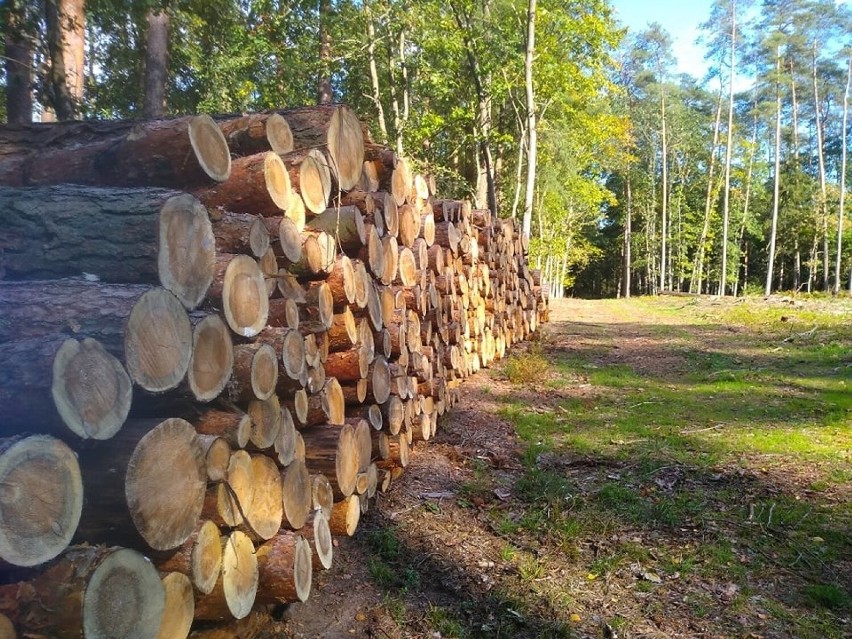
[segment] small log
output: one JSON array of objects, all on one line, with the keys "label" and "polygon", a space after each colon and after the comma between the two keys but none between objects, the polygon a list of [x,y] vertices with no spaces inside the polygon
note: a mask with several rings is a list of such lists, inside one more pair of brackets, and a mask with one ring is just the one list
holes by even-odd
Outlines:
[{"label": "small log", "polygon": [[232,452],[231,446],[224,438],[213,435],[198,435],[198,439],[201,444],[205,454],[205,464],[208,481],[215,482],[219,482],[224,480],[227,472],[227,468]]},{"label": "small log", "polygon": [[252,423],[249,440],[252,445],[261,450],[272,447],[279,432],[281,421],[281,406],[277,394],[272,394],[268,400],[253,400],[249,402],[247,411]]},{"label": "small log", "polygon": [[83,486],[77,456],[61,441],[45,435],[33,435],[28,437],[16,437],[0,439],[0,484],[3,488],[3,497],[0,501],[0,559],[16,566],[33,566],[49,561],[66,549],[76,531],[83,505]]},{"label": "small log", "polygon": [[336,206],[325,210],[307,222],[308,227],[324,231],[330,234],[343,251],[357,253],[366,243],[367,239],[363,216],[360,210],[355,206]]},{"label": "small log", "polygon": [[288,532],[283,532],[258,547],[257,558],[259,573],[259,602],[264,603],[289,603],[308,600],[312,584],[312,569],[311,548],[308,542],[300,535]]},{"label": "small log", "polygon": [[221,437],[227,441],[232,448],[243,448],[248,444],[252,426],[251,418],[240,410],[224,410],[212,409],[203,413],[193,421],[196,432],[200,435],[211,435]]},{"label": "small log", "polygon": [[254,113],[226,120],[220,121],[219,124],[231,154],[239,157],[271,150],[278,154],[284,154],[293,150],[293,138],[289,126],[284,118],[275,113]]},{"label": "small log", "polygon": [[225,387],[232,375],[234,357],[233,344],[226,325],[218,315],[208,315],[194,326],[192,341],[192,352],[187,373],[187,383],[194,398],[201,402],[208,402],[218,397]]},{"label": "small log", "polygon": [[357,528],[360,520],[361,510],[360,501],[358,495],[351,495],[334,504],[331,517],[329,519],[329,527],[332,533],[336,535],[342,535],[353,536]]},{"label": "small log", "polygon": [[415,241],[419,235],[421,226],[421,218],[419,213],[412,205],[404,205],[398,208],[399,220],[399,239],[401,244],[408,248],[413,247]]},{"label": "small log", "polygon": [[168,574],[161,579],[165,595],[164,613],[155,639],[184,639],[188,637],[194,616],[195,604],[192,583],[186,575],[177,572]]},{"label": "small log", "polygon": [[284,512],[282,497],[283,493],[282,478],[277,466],[273,460],[263,455],[254,455],[251,460],[253,471],[253,478],[256,488],[253,495],[251,505],[245,513],[245,523],[249,530],[261,540],[271,539],[280,529]]},{"label": "small log", "polygon": [[345,351],[331,352],[327,360],[324,365],[324,369],[327,376],[335,378],[339,381],[346,382],[356,382],[361,379],[367,377],[369,370],[369,352],[361,345],[354,346]]},{"label": "small log", "polygon": [[327,570],[331,568],[333,561],[333,550],[334,546],[330,528],[328,523],[328,519],[322,510],[318,510],[313,513],[311,525],[304,528],[301,532],[310,545],[312,551],[311,556],[313,570]]},{"label": "small log", "polygon": [[306,150],[296,150],[281,156],[282,161],[287,168],[293,193],[300,195],[306,209],[312,213],[319,214],[327,208],[331,192],[332,181],[328,163],[322,152],[316,149]]},{"label": "small log", "polygon": [[216,584],[211,592],[196,597],[195,612],[195,619],[223,621],[230,618],[241,619],[249,614],[255,602],[259,581],[258,560],[252,540],[241,531],[235,531],[223,542],[222,569]]},{"label": "small log", "polygon": [[349,190],[355,187],[360,180],[364,159],[364,140],[361,124],[356,115],[349,107],[342,105],[320,105],[287,110],[279,112],[288,123],[292,132],[295,148],[322,148],[326,150],[342,190]]},{"label": "small log", "polygon": [[327,477],[322,474],[317,474],[312,477],[312,509],[322,512],[323,516],[327,519],[331,516],[332,509],[334,501],[334,493],[333,488]]},{"label": "small log", "polygon": [[31,431],[36,424],[41,432],[64,436],[72,434],[83,438],[106,439],[112,437],[120,430],[128,415],[132,398],[130,379],[119,361],[104,350],[96,340],[88,338],[81,341],[58,335],[0,344],[0,412],[3,416],[4,434]]},{"label": "small log", "polygon": [[268,303],[268,294],[262,271],[255,260],[245,255],[231,255],[223,254],[216,257],[218,267],[216,279],[210,289],[209,294],[210,298],[219,302],[229,327],[238,335],[245,337],[255,337],[266,324],[269,310]]},{"label": "small log", "polygon": [[396,279],[399,266],[399,246],[396,238],[388,235],[382,239],[382,245],[384,268],[380,277],[381,282],[386,285],[390,285]]},{"label": "small log", "polygon": [[[265,223],[265,219],[250,213],[237,213],[221,210],[211,212],[212,228],[216,243],[216,251],[220,253],[237,254],[250,254],[257,258],[262,257],[270,247],[270,231]],[[277,238],[277,228],[275,235]]]},{"label": "small log", "polygon": [[311,477],[304,462],[299,460],[293,462],[285,469],[283,477],[283,504],[284,520],[287,526],[294,530],[299,530],[304,526],[312,505],[312,482]]},{"label": "small log", "polygon": [[273,152],[266,152],[235,159],[231,165],[231,172],[228,180],[202,190],[197,191],[193,194],[208,208],[219,208],[239,213],[276,216],[287,210],[292,193],[288,171],[278,154]]},{"label": "small log", "polygon": [[275,391],[278,379],[278,357],[273,347],[265,343],[255,343],[235,346],[233,350],[234,354],[233,374],[227,385],[227,391],[229,398],[233,401],[247,402],[253,399],[266,400],[270,398]]},{"label": "small log", "polygon": [[154,560],[158,570],[165,572],[174,572],[183,574],[188,576],[193,586],[202,594],[208,594],[213,590],[221,572],[222,560],[222,549],[223,545],[218,527],[211,520],[203,520],[194,533],[179,547],[172,553],[168,555],[155,555]]},{"label": "small log", "polygon": [[310,473],[321,473],[327,477],[334,489],[336,496],[347,497],[354,492],[359,463],[357,446],[353,427],[347,423],[342,426],[324,425],[316,426],[301,431],[306,447],[306,464]]},{"label": "small log", "polygon": [[12,162],[0,163],[0,183],[17,186],[68,183],[123,186],[158,186],[184,188],[188,186],[202,186],[215,181],[225,181],[229,176],[231,163],[227,143],[217,124],[207,114],[170,119],[142,122],[123,134],[89,144],[37,150]]}]

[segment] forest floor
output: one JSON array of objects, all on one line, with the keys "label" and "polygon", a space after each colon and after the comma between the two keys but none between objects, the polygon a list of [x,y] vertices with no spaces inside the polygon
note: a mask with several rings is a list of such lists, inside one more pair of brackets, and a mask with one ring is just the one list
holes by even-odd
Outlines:
[{"label": "forest floor", "polygon": [[702,638],[731,637],[789,639],[852,637],[852,301],[811,298],[727,300],[683,296],[601,301],[565,300],[554,304],[552,317],[536,340],[519,346],[508,359],[466,381],[460,400],[429,445],[419,443],[406,472],[364,517],[354,538],[341,540],[332,571],[317,575],[311,600],[282,609],[278,623],[267,618],[261,637],[471,638],[475,637]]}]

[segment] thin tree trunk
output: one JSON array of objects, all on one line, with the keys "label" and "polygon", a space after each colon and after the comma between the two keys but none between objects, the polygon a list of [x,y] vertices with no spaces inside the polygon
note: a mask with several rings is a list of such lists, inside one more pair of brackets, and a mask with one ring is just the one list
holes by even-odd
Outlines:
[{"label": "thin tree trunk", "polygon": [[376,106],[378,123],[382,137],[379,141],[383,143],[387,143],[389,139],[387,125],[384,110],[382,103],[375,56],[375,32],[369,0],[364,0],[364,7],[367,23],[368,51],[370,74],[374,105]]},{"label": "thin tree trunk", "polygon": [[155,12],[152,8],[146,15],[148,29],[146,35],[145,66],[145,91],[143,111],[145,117],[153,119],[162,117],[164,113],[168,63],[168,48],[170,21],[170,16],[166,11],[162,10]]},{"label": "thin tree trunk", "polygon": [[817,50],[815,42],[812,51],[812,75],[816,134],[817,138],[817,150],[820,186],[820,196],[818,204],[819,210],[819,216],[822,228],[823,252],[823,288],[827,291],[830,285],[828,245],[828,221],[827,198],[826,175],[824,159],[822,121],[821,117],[817,79]]},{"label": "thin tree trunk", "polygon": [[736,0],[731,0],[731,38],[728,123],[725,164],[725,184],[724,193],[723,216],[722,256],[719,291],[719,295],[724,296],[726,293],[727,271],[728,241],[730,201],[730,183],[733,131],[734,84],[735,72]]},{"label": "thin tree trunk", "polygon": [[533,58],[535,50],[535,28],[536,0],[528,0],[527,39],[525,57],[525,84],[527,115],[528,159],[527,166],[527,174],[522,231],[523,237],[528,239],[530,235],[531,221],[532,217],[533,195],[535,184],[537,156],[537,130],[533,80]]},{"label": "thin tree trunk", "polygon": [[667,247],[668,185],[668,162],[667,158],[668,152],[667,146],[665,90],[661,84],[661,147],[662,155],[661,159],[662,165],[662,197],[661,204],[662,216],[661,239],[662,243],[661,248],[660,289],[665,290],[666,265]]},{"label": "thin tree trunk", "polygon": [[320,37],[320,49],[319,53],[320,63],[320,73],[317,86],[317,104],[332,104],[331,63],[331,38],[329,30],[329,23],[331,16],[331,0],[319,0],[319,7]]},{"label": "thin tree trunk", "polygon": [[23,124],[32,122],[33,100],[33,83],[32,79],[33,47],[31,38],[27,38],[26,29],[27,15],[26,4],[20,0],[10,3],[7,12],[5,47],[4,53],[6,76],[6,98],[7,120],[9,124]]},{"label": "thin tree trunk", "polygon": [[[742,255],[742,247],[747,221],[750,198],[754,159],[756,151],[757,133],[757,116],[755,112],[753,122],[753,132],[746,178],[743,211],[743,215],[738,235],[737,244],[738,250]],[[739,267],[738,270],[733,293],[736,298],[738,293],[739,277]],[[747,283],[746,279],[747,267],[743,279],[743,290]]]},{"label": "thin tree trunk", "polygon": [[520,199],[520,195],[522,186],[523,168],[526,143],[526,125],[521,125],[517,163],[515,181],[515,186],[511,214],[511,218],[516,220]]},{"label": "thin tree trunk", "polygon": [[83,98],[84,60],[84,0],[46,0],[45,5],[48,50],[50,57],[49,84],[52,105],[58,120],[62,121],[75,119]]},{"label": "thin tree trunk", "polygon": [[[846,164],[847,156],[847,136],[848,106],[850,91],[850,83],[852,83],[852,55],[850,55],[847,67],[847,81],[844,96],[842,126],[842,147],[840,181],[840,198],[838,212],[838,224],[836,250],[835,277],[833,291],[835,295],[840,292],[841,282],[841,272],[842,240],[844,216]],[[852,292],[852,278],[850,278],[850,292]]]},{"label": "thin tree trunk", "polygon": [[697,255],[690,283],[690,292],[701,293],[702,280],[705,260],[707,236],[709,232],[710,220],[712,208],[714,177],[721,119],[722,93],[721,86],[717,103],[713,141],[711,152],[705,201],[705,211],[704,220],[697,248]]},{"label": "thin tree trunk", "polygon": [[769,251],[767,265],[767,271],[765,289],[765,295],[770,295],[772,291],[772,285],[776,246],[776,239],[778,219],[779,203],[780,171],[781,129],[781,97],[779,75],[780,77],[780,44],[776,49],[776,119],[775,142],[774,180],[773,191],[773,207],[771,223]]},{"label": "thin tree trunk", "polygon": [[631,252],[632,230],[632,194],[630,176],[630,170],[628,165],[626,180],[626,213],[624,233],[623,252],[624,259],[623,266],[623,278],[622,293],[625,298],[629,298],[631,291]]}]

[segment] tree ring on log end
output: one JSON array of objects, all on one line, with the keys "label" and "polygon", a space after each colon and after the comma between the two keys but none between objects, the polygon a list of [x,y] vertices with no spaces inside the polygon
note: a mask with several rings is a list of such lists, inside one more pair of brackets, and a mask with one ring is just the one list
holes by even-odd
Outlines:
[{"label": "tree ring on log end", "polygon": [[288,171],[280,157],[277,153],[270,152],[265,154],[264,159],[264,174],[267,191],[274,204],[279,207],[282,211],[286,211],[289,207],[292,194],[291,184]]},{"label": "tree ring on log end", "polygon": [[206,520],[200,528],[196,538],[196,542],[191,552],[191,575],[194,586],[203,594],[209,594],[214,588],[218,580],[222,564],[222,545],[219,530],[214,522]]},{"label": "tree ring on log end", "polygon": [[343,496],[348,497],[354,492],[359,466],[357,442],[354,428],[349,424],[345,424],[342,428],[339,436],[335,460],[335,468],[338,487]]},{"label": "tree ring on log end", "polygon": [[313,539],[314,549],[321,566],[327,570],[331,568],[333,561],[333,540],[326,515],[322,511],[315,513],[313,521]]},{"label": "tree ring on log end", "polygon": [[51,394],[58,413],[69,429],[80,437],[104,440],[113,437],[122,427],[130,410],[132,399],[132,382],[119,360],[107,352],[97,340],[86,338],[81,342],[69,337],[59,348],[53,362],[53,379],[51,387]]},{"label": "tree ring on log end", "polygon": [[125,481],[125,494],[129,510],[136,528],[151,548],[158,550],[169,550],[177,547],[191,535],[201,514],[207,481],[204,450],[191,424],[182,419],[172,418],[160,423],[139,441],[129,461]]},{"label": "tree ring on log end", "polygon": [[288,467],[283,475],[282,497],[284,517],[291,528],[297,530],[304,526],[312,505],[312,480],[304,462],[294,461]]},{"label": "tree ring on log end", "polygon": [[234,361],[233,344],[226,326],[218,315],[209,315],[196,325],[193,334],[193,347],[187,377],[191,391],[198,401],[207,402],[216,398],[224,389],[231,376]]},{"label": "tree ring on log end", "polygon": [[238,255],[229,262],[225,273],[222,297],[224,314],[231,329],[240,336],[252,337],[258,334],[265,326],[268,318],[269,302],[264,276],[256,262],[250,256]]},{"label": "tree ring on log end", "polygon": [[158,639],[186,639],[189,634],[194,615],[195,606],[193,589],[191,581],[188,576],[178,572],[172,572],[161,578],[165,593],[165,604],[163,618],[156,637]]},{"label": "tree ring on log end", "polygon": [[307,155],[300,165],[299,172],[299,189],[306,208],[313,213],[318,214],[323,212],[327,207],[331,191],[331,175],[326,157],[319,150],[313,149]]},{"label": "tree ring on log end", "polygon": [[125,333],[125,360],[130,377],[141,387],[151,392],[162,392],[176,387],[186,374],[192,354],[192,327],[184,307],[172,293],[164,289],[152,289],[141,296],[132,309]]},{"label": "tree ring on log end", "polygon": [[272,114],[266,121],[266,136],[272,150],[278,154],[285,154],[291,152],[294,147],[294,142],[292,132],[290,127],[286,120],[279,114]]},{"label": "tree ring on log end", "polygon": [[65,443],[45,435],[35,435],[16,440],[0,453],[0,558],[14,565],[29,567],[40,564],[54,558],[68,546],[76,530],[81,516],[83,500],[83,487],[77,457]]},{"label": "tree ring on log end", "polygon": [[236,530],[230,536],[225,544],[222,569],[224,594],[227,605],[235,619],[242,619],[249,614],[255,601],[259,580],[258,566],[254,546],[251,540],[246,534]]},{"label": "tree ring on log end", "polygon": [[202,114],[192,118],[188,126],[190,142],[200,166],[213,179],[219,182],[225,182],[230,175],[231,167],[231,158],[227,142],[220,128],[210,116]]},{"label": "tree ring on log end", "polygon": [[128,549],[119,549],[113,552],[98,565],[87,585],[83,599],[83,634],[88,639],[104,639],[118,637],[125,639],[154,639],[160,626],[165,606],[165,591],[154,565],[139,552]]},{"label": "tree ring on log end", "polygon": [[328,146],[330,154],[336,166],[336,171],[341,189],[350,190],[358,184],[362,173],[364,157],[364,140],[360,122],[357,116],[349,107],[341,105],[335,111],[329,124],[328,135]]},{"label": "tree ring on log end", "polygon": [[297,598],[304,603],[308,598],[310,594],[312,585],[312,552],[309,542],[299,535],[296,541],[295,547],[294,570],[294,582]]},{"label": "tree ring on log end", "polygon": [[158,271],[161,284],[176,295],[183,305],[190,310],[196,308],[205,297],[215,275],[215,238],[206,208],[193,196],[187,194],[170,198],[160,211],[159,223]]}]

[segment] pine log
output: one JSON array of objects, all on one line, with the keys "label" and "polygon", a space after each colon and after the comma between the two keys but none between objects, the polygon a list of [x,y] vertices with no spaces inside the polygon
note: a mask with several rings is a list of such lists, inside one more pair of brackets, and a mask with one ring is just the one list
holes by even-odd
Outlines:
[{"label": "pine log", "polygon": [[240,531],[235,531],[223,542],[222,569],[216,584],[210,593],[195,597],[195,619],[223,621],[230,618],[243,619],[251,612],[258,590],[259,579],[258,560],[253,543],[247,535]]},{"label": "pine log", "polygon": [[331,516],[334,500],[334,493],[333,488],[327,477],[322,474],[317,474],[312,477],[312,510],[321,511],[326,520]]},{"label": "pine log", "polygon": [[293,135],[295,148],[323,148],[328,154],[342,190],[350,190],[358,184],[361,174],[364,157],[364,139],[360,122],[355,114],[349,107],[342,105],[320,105],[287,110],[279,112],[289,124]]},{"label": "pine log", "polygon": [[[232,254],[250,254],[257,258],[262,257],[270,247],[270,230],[265,223],[266,219],[253,214],[252,212],[240,213],[222,210],[210,211],[213,232],[215,239],[217,252]],[[273,236],[278,237],[277,227]]]},{"label": "pine log", "polygon": [[18,623],[23,636],[49,637],[59,639],[106,639],[116,637],[127,639],[155,639],[163,617],[165,598],[164,588],[153,564],[141,554],[131,549],[82,546],[70,549],[47,570],[32,581],[21,584],[16,592],[19,610]]},{"label": "pine log", "polygon": [[186,374],[192,354],[192,327],[186,312],[177,297],[165,289],[155,288],[142,295],[132,309],[125,332],[125,362],[131,379],[145,390],[156,393],[175,388]]},{"label": "pine log", "polygon": [[193,420],[196,431],[199,435],[212,435],[224,438],[233,448],[243,448],[248,444],[251,431],[251,418],[240,410],[224,410],[212,409],[203,413],[197,418]]},{"label": "pine log", "polygon": [[233,350],[234,355],[233,372],[227,386],[228,397],[233,401],[247,402],[253,399],[265,400],[270,398],[275,391],[278,379],[278,358],[274,349],[271,345],[263,343],[236,345]]},{"label": "pine log", "polygon": [[285,469],[283,477],[283,503],[284,519],[286,526],[294,530],[299,530],[304,526],[312,506],[312,480],[304,462],[299,460],[293,462]]},{"label": "pine log", "polygon": [[259,583],[260,587],[258,600],[262,603],[289,603],[307,600],[310,594],[312,582],[312,569],[311,548],[308,542],[300,535],[289,532],[282,532],[260,546],[257,551],[257,559],[260,578]]},{"label": "pine log", "polygon": [[201,402],[208,402],[218,397],[225,387],[232,375],[234,357],[233,344],[226,325],[218,315],[207,315],[194,326],[192,341],[192,352],[187,373],[187,383],[194,398]]},{"label": "pine log", "polygon": [[208,481],[215,482],[219,482],[224,480],[227,472],[227,468],[232,452],[231,446],[224,438],[213,435],[198,435],[198,439],[201,444],[205,454],[205,464]]},{"label": "pine log", "polygon": [[281,406],[277,394],[272,394],[268,400],[260,400],[256,399],[249,402],[247,411],[252,421],[250,443],[261,450],[272,447],[280,429],[281,417]]},{"label": "pine log", "polygon": [[217,276],[209,291],[209,297],[220,305],[229,326],[236,334],[245,337],[254,337],[264,328],[268,317],[268,294],[263,274],[256,261],[249,256],[221,254],[217,256]]},{"label": "pine log", "polygon": [[141,122],[123,135],[102,141],[82,145],[40,149],[21,157],[12,158],[0,164],[0,183],[11,186],[40,185],[67,183],[124,186],[157,186],[182,188],[205,185],[215,181],[225,181],[230,173],[230,156],[225,138],[217,125],[209,116],[199,115],[163,120]]},{"label": "pine log", "polygon": [[368,378],[367,400],[377,404],[384,404],[390,396],[391,380],[390,370],[387,362],[383,356],[377,356],[371,365],[367,380]]},{"label": "pine log", "polygon": [[232,528],[240,525],[244,522],[246,513],[250,510],[255,491],[254,478],[254,470],[249,453],[244,450],[237,450],[231,456],[226,474],[225,481],[214,486],[209,487],[205,493],[201,515],[204,519],[209,519],[222,526]]},{"label": "pine log", "polygon": [[384,268],[380,277],[381,282],[386,285],[391,285],[397,276],[399,265],[399,246],[396,238],[389,235],[381,239],[382,245]]},{"label": "pine log", "polygon": [[405,203],[407,197],[411,189],[412,181],[412,177],[408,161],[400,157],[397,161],[396,165],[390,173],[388,180],[381,183],[379,187],[391,193],[396,204],[400,206]]},{"label": "pine log", "polygon": [[367,239],[363,216],[360,210],[355,206],[336,206],[325,210],[307,222],[307,227],[325,231],[335,238],[337,244],[344,251],[356,254],[366,243]]},{"label": "pine log", "polygon": [[81,515],[83,502],[83,486],[77,458],[70,448],[60,441],[45,435],[33,435],[0,439],[0,484],[3,488],[3,496],[0,500],[0,559],[16,566],[35,566],[54,558],[68,546],[75,532]]},{"label": "pine log", "polygon": [[81,342],[58,334],[33,339],[0,344],[0,412],[3,416],[4,435],[35,430],[63,437],[73,434],[82,438],[107,439],[115,435],[125,422],[131,405],[132,393],[130,379],[119,361],[111,355],[94,339],[85,338]]},{"label": "pine log", "polygon": [[328,339],[328,347],[330,352],[337,352],[350,349],[356,344],[359,336],[356,322],[353,314],[349,307],[345,307],[342,313],[333,315],[332,324],[327,333]]},{"label": "pine log", "polygon": [[327,570],[331,568],[333,561],[333,551],[334,545],[327,517],[322,510],[318,510],[313,513],[311,524],[303,529],[301,533],[310,545],[313,570]]},{"label": "pine log", "polygon": [[294,151],[281,156],[282,161],[287,169],[291,185],[293,196],[300,195],[305,208],[313,214],[319,214],[327,208],[332,189],[332,179],[328,161],[323,153],[316,149],[305,149]]},{"label": "pine log", "polygon": [[371,193],[377,192],[379,188],[379,175],[375,163],[371,161],[366,161],[363,163],[361,177],[356,188]]},{"label": "pine log", "polygon": [[231,154],[240,157],[271,150],[278,154],[284,154],[293,150],[293,137],[288,124],[278,113],[254,113],[226,120],[220,121],[219,124]]},{"label": "pine log", "polygon": [[419,236],[421,228],[421,218],[419,212],[411,205],[404,205],[398,208],[399,222],[399,240],[402,245],[409,248],[413,247],[415,239]]},{"label": "pine log", "polygon": [[266,216],[278,216],[288,209],[291,197],[298,197],[291,192],[290,176],[278,153],[264,152],[235,159],[231,165],[231,172],[228,180],[202,190],[197,190],[194,194],[207,207],[213,209],[219,208],[238,213],[249,213]]},{"label": "pine log", "polygon": [[77,338],[90,337],[98,340],[109,353],[121,357],[124,350],[124,327],[135,301],[151,287],[147,285],[121,284],[110,284],[88,281],[82,278],[69,278],[53,280],[15,281],[0,281],[0,316],[3,320],[0,324],[0,343],[38,338],[60,333]]},{"label": "pine log", "polygon": [[360,519],[361,512],[360,501],[357,495],[351,495],[334,504],[331,517],[329,519],[329,527],[332,533],[336,535],[343,535],[352,536],[357,529]]},{"label": "pine log", "polygon": [[256,486],[250,508],[245,513],[245,523],[252,534],[263,540],[271,539],[280,529],[284,512],[282,498],[282,478],[278,468],[273,460],[263,455],[252,455],[253,478]]},{"label": "pine log", "polygon": [[286,216],[269,216],[260,219],[271,239],[270,246],[275,256],[282,258],[288,262],[297,262],[301,259],[302,245],[301,230],[293,220]]},{"label": "pine log", "polygon": [[69,185],[51,187],[18,189],[0,188],[0,207],[4,212],[4,237],[1,244],[0,270],[5,278],[18,279],[54,278],[85,274],[110,282],[162,284],[174,292],[187,308],[194,308],[202,300],[213,277],[214,239],[206,209],[191,196],[160,189],[101,189]]},{"label": "pine log", "polygon": [[323,473],[334,488],[335,495],[343,498],[353,494],[359,465],[358,452],[353,427],[347,423],[342,426],[324,425],[315,426],[301,431],[306,447],[306,464],[310,473]]},{"label": "pine log", "polygon": [[333,377],[342,382],[356,382],[361,379],[367,377],[369,370],[369,355],[367,350],[361,345],[352,347],[347,350],[330,353],[328,358],[324,365],[325,372],[328,377]]},{"label": "pine log", "polygon": [[384,418],[384,422],[387,426],[387,431],[392,435],[398,435],[403,425],[404,413],[404,405],[401,399],[395,395],[391,395],[388,399],[382,406],[382,410]]},{"label": "pine log", "polygon": [[296,455],[297,435],[292,415],[290,411],[286,406],[282,406],[281,418],[279,432],[273,445],[274,450],[278,464],[285,468],[294,461]]},{"label": "pine log", "polygon": [[155,639],[187,639],[193,621],[195,607],[192,583],[186,575],[179,573],[169,573],[161,579],[165,595],[164,610],[161,623]]}]

